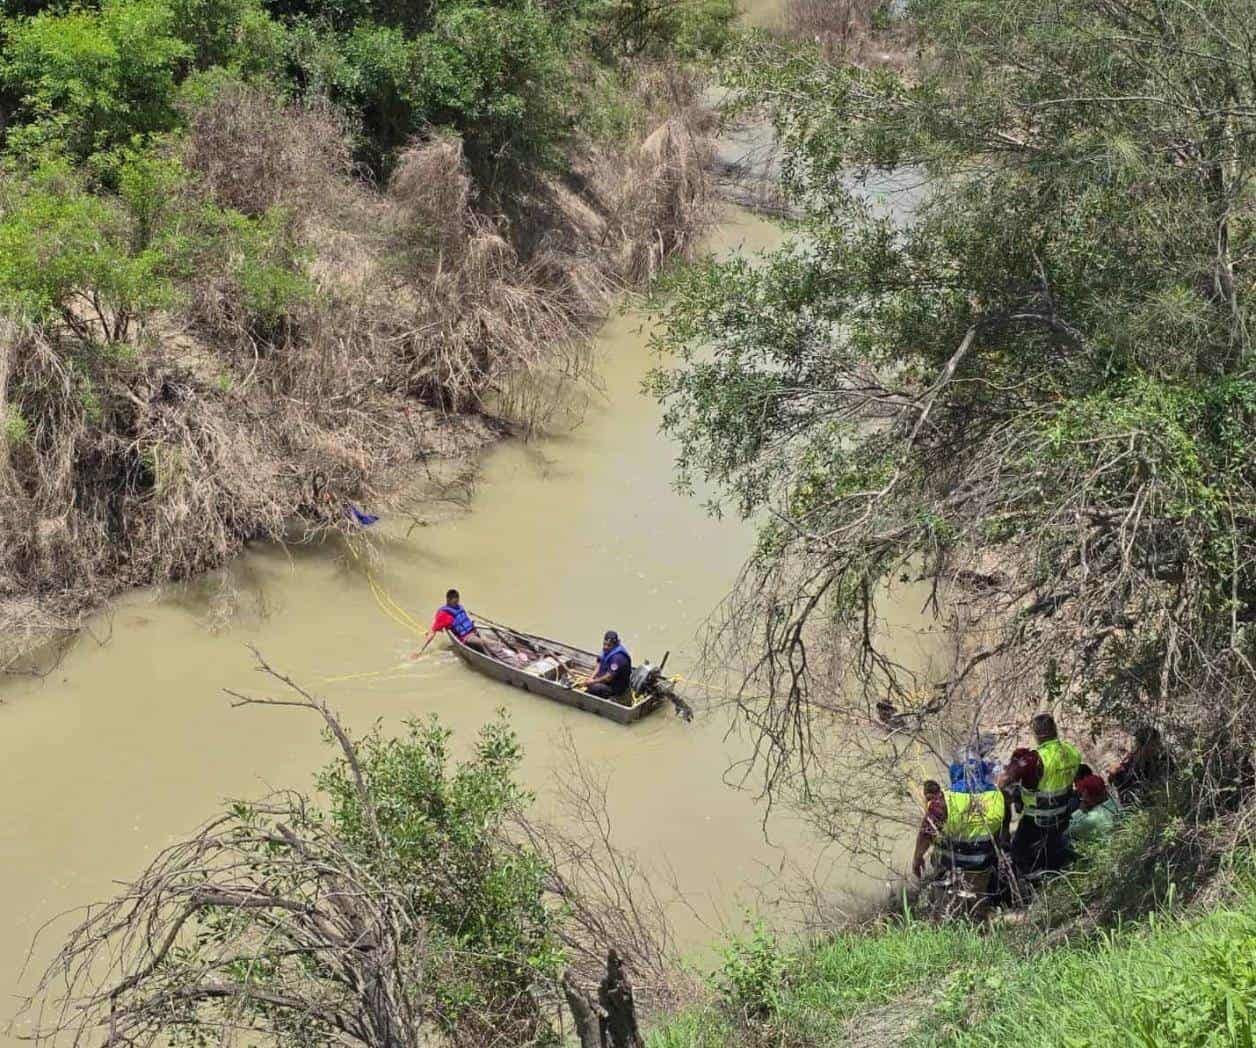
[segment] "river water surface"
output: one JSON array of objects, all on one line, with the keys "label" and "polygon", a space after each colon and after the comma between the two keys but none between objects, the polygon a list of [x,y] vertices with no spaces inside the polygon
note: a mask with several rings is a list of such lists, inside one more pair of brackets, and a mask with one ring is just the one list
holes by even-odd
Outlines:
[{"label": "river water surface", "polygon": [[[6,682],[0,693],[0,1030],[70,925],[64,918],[42,936],[21,976],[33,936],[56,915],[110,894],[166,845],[218,811],[225,797],[258,797],[274,787],[310,788],[311,774],[331,757],[312,713],[286,709],[234,708],[224,689],[274,695],[275,689],[255,672],[248,645],[255,645],[271,663],[324,695],[354,731],[436,713],[465,743],[497,707],[506,707],[525,748],[523,779],[544,802],[565,766],[561,741],[567,732],[585,759],[609,777],[611,812],[617,839],[653,866],[670,869],[690,906],[676,913],[681,941],[696,947],[788,858],[807,865],[819,853],[803,825],[774,818],[768,843],[754,794],[725,784],[725,769],[747,751],[720,710],[706,709],[688,726],[664,710],[628,728],[524,694],[473,673],[437,641],[428,657],[413,663],[416,636],[385,616],[338,543],[312,549],[249,551],[229,569],[242,607],[223,629],[211,629],[206,583],[133,594],[116,603],[46,679]],[[650,359],[640,316],[626,315],[610,320],[597,340],[606,395],[595,399],[582,425],[567,434],[525,444],[509,443],[489,452],[469,510],[422,529],[386,518],[376,527],[386,540],[377,576],[388,593],[417,617],[427,619],[449,586],[459,587],[468,606],[520,627],[595,649],[605,628],[616,627],[636,659],[672,652],[669,672],[693,668],[704,623],[734,582],[752,539],[746,524],[714,518],[670,488],[675,449],[658,431],[659,407],[639,391]],[[733,211],[710,240],[712,251],[753,251],[779,242],[775,226]],[[904,613],[902,649],[920,646],[914,615]],[[833,881],[855,891],[869,884],[837,865]]]}]

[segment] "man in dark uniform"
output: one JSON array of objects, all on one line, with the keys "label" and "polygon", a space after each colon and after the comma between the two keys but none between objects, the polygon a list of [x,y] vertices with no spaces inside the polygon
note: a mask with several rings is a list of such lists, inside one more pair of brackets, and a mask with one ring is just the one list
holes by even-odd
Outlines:
[{"label": "man in dark uniform", "polygon": [[583,686],[589,694],[605,698],[612,698],[622,703],[628,695],[631,676],[631,660],[629,654],[620,643],[618,635],[615,630],[607,630],[604,636],[603,651],[594,674]]}]

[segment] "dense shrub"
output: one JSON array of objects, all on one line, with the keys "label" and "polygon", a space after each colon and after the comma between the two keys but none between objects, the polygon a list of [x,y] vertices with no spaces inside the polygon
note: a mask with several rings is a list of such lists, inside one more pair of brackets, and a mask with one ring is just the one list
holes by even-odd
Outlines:
[{"label": "dense shrub", "polygon": [[274,208],[252,218],[226,208],[200,202],[186,192],[186,176],[179,162],[146,153],[127,153],[112,166],[117,194],[93,194],[65,160],[45,162],[28,178],[13,182],[0,200],[0,312],[24,317],[50,333],[65,329],[84,342],[127,342],[138,336],[151,315],[185,298],[198,275],[212,274],[216,281],[229,281],[244,324],[272,325],[307,293],[300,252],[292,240],[286,214]]},{"label": "dense shrub", "polygon": [[547,868],[539,854],[508,846],[504,829],[509,818],[524,808],[530,797],[514,780],[521,754],[516,736],[503,718],[481,729],[473,758],[451,768],[450,731],[433,720],[409,723],[406,736],[390,738],[374,731],[359,743],[359,761],[384,841],[383,849],[372,843],[374,829],[364,818],[361,797],[351,769],[342,761],[329,767],[318,783],[331,797],[331,820],[349,847],[369,857],[378,853],[380,879],[406,885],[413,910],[423,916],[429,937],[426,947],[433,955],[460,959],[431,980],[445,1026],[452,1030],[476,1015],[505,1015],[525,1005],[529,988],[559,974],[564,957],[542,894]]},{"label": "dense shrub", "polygon": [[63,149],[78,160],[129,141],[134,135],[169,130],[177,120],[173,102],[177,71],[191,57],[192,49],[174,34],[174,12],[166,0],[106,0],[98,11],[74,10],[64,14],[45,13],[11,25],[0,68],[0,77],[6,92],[17,99],[15,118],[18,125],[8,132],[9,147],[22,154],[49,148]]},{"label": "dense shrub", "polygon": [[171,302],[174,292],[172,277],[176,244],[158,227],[162,205],[160,190],[168,185],[170,173],[140,162],[127,163],[122,169],[125,191],[119,199],[103,198],[89,193],[63,160],[41,166],[27,184],[9,189],[0,221],[0,310],[25,316],[42,325],[64,324],[87,340],[125,341],[148,313]]},{"label": "dense shrub", "polygon": [[285,58],[286,36],[282,25],[268,14],[262,0],[170,0],[175,16],[175,32],[191,49],[195,67],[200,70],[221,66],[242,75],[281,74]]},{"label": "dense shrub", "polygon": [[217,78],[270,83],[283,94],[331,99],[361,123],[358,157],[379,177],[387,177],[396,150],[438,126],[460,134],[472,172],[487,189],[497,189],[533,169],[557,165],[568,133],[583,115],[583,95],[573,87],[576,64],[592,60],[615,78],[621,56],[690,58],[718,53],[728,39],[733,0],[691,0],[643,5],[635,0],[574,0],[570,2],[441,0],[428,4],[358,0],[282,0],[106,0],[96,7],[26,3],[11,5],[7,29],[0,27],[0,131],[10,152],[26,156],[51,149],[81,160],[179,125],[178,96]]}]

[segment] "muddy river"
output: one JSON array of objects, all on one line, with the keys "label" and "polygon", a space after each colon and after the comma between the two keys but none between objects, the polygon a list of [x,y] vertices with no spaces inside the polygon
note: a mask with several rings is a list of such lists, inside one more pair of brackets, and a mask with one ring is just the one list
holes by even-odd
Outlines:
[{"label": "muddy river", "polygon": [[[211,582],[129,595],[100,617],[49,677],[0,685],[0,1029],[70,923],[63,919],[41,937],[24,977],[20,973],[37,930],[57,915],[111,893],[116,881],[134,876],[159,849],[215,812],[226,797],[258,797],[275,786],[309,788],[312,773],[331,757],[312,715],[293,710],[233,707],[224,689],[274,693],[252,667],[251,644],[276,666],[320,691],[356,731],[435,713],[465,741],[499,707],[506,707],[525,748],[524,778],[543,803],[564,766],[561,741],[568,732],[584,758],[610,777],[611,815],[620,844],[673,874],[689,905],[675,911],[681,940],[697,948],[788,860],[814,864],[819,851],[803,825],[775,815],[766,840],[754,794],[726,784],[726,769],[746,751],[722,711],[708,706],[687,726],[666,709],[628,728],[539,699],[474,674],[438,641],[429,657],[414,663],[417,637],[385,615],[338,543],[316,548],[252,550],[229,569],[240,607],[224,626],[214,620]],[[691,672],[705,621],[732,584],[751,543],[750,528],[736,521],[714,519],[670,487],[675,450],[658,431],[659,408],[639,391],[650,358],[640,316],[610,320],[598,340],[605,390],[572,432],[526,444],[508,443],[489,453],[469,508],[424,528],[387,517],[376,526],[386,541],[377,574],[385,590],[416,617],[427,620],[448,586],[458,586],[468,606],[524,628],[595,649],[605,628],[615,627],[636,658],[672,653],[668,671]],[[710,240],[712,251],[754,251],[778,242],[776,227],[734,211]],[[831,856],[822,860],[835,883],[856,891],[872,887]],[[921,644],[916,616],[906,609],[900,626],[903,655]]]}]

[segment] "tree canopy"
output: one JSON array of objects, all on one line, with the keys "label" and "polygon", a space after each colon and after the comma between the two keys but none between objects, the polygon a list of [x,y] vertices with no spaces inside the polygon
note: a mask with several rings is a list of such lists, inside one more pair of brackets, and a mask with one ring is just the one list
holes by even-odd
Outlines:
[{"label": "tree canopy", "polygon": [[[918,0],[907,7],[921,50],[911,74],[832,63],[759,41],[730,66],[735,108],[766,112],[778,134],[784,195],[801,217],[793,238],[765,259],[709,263],[673,277],[659,345],[671,355],[651,378],[681,445],[680,478],[714,481],[723,502],[762,521],[760,541],[731,624],[757,642],[745,689],[745,710],[764,733],[769,785],[814,752],[813,714],[838,710],[866,721],[877,698],[939,714],[977,707],[976,722],[1013,698],[1046,704],[1063,697],[1128,728],[1153,722],[1174,735],[1199,784],[1231,779],[1249,745],[1256,607],[1256,493],[1253,489],[1253,175],[1256,171],[1256,6],[1249,2]],[[923,582],[959,639],[950,671],[923,683],[893,658],[876,624],[903,581]],[[888,170],[916,185],[920,195],[907,222],[888,217],[865,188]],[[819,694],[819,651],[836,652],[845,700]]]},{"label": "tree canopy", "polygon": [[102,0],[91,4],[13,2],[0,9],[0,143],[11,154],[62,152],[79,161],[178,127],[180,95],[227,77],[270,83],[299,98],[325,98],[348,111],[361,124],[360,157],[378,174],[387,174],[395,150],[437,126],[462,135],[469,161],[486,188],[562,161],[561,147],[577,127],[583,100],[574,78],[582,67],[614,66],[623,56],[649,50],[686,57],[721,49],[735,8],[728,0],[687,0],[658,4],[637,0],[583,0],[554,4],[525,0],[440,0],[423,4],[358,0],[267,2],[263,0]]}]

